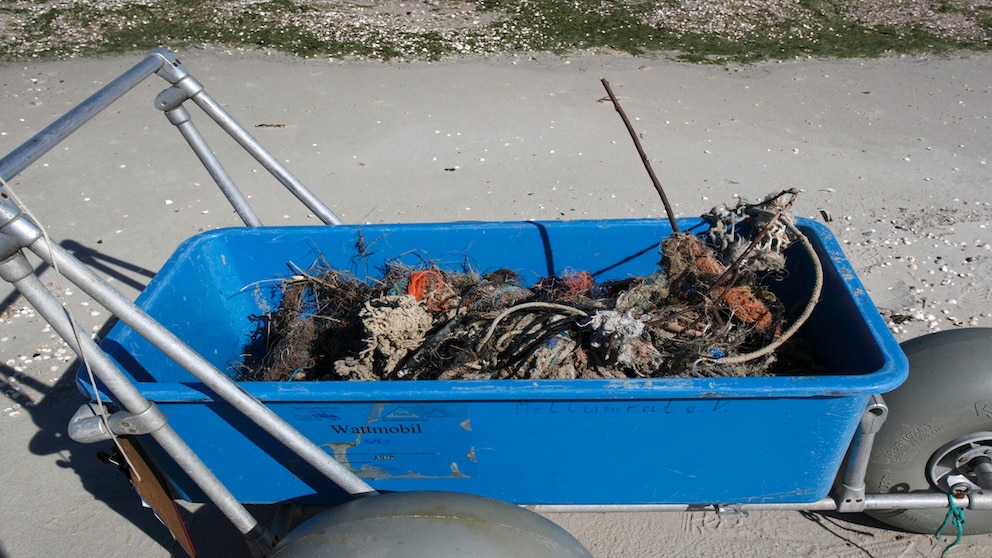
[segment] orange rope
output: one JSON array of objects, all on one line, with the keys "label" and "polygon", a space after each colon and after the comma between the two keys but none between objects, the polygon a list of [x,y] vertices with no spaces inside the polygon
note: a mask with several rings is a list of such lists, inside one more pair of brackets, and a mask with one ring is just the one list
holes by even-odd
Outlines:
[{"label": "orange rope", "polygon": [[772,324],[772,313],[768,308],[753,292],[748,286],[736,286],[728,289],[721,287],[715,287],[714,291],[730,308],[736,318],[746,323],[752,324],[763,330],[767,330]]},{"label": "orange rope", "polygon": [[588,271],[584,271],[566,270],[562,279],[566,288],[561,298],[568,300],[588,295],[595,285],[595,281],[592,276]]},{"label": "orange rope", "polygon": [[417,301],[422,301],[427,294],[428,290],[435,291],[439,290],[444,283],[444,279],[440,272],[434,269],[411,272],[408,284],[408,294],[414,296]]}]

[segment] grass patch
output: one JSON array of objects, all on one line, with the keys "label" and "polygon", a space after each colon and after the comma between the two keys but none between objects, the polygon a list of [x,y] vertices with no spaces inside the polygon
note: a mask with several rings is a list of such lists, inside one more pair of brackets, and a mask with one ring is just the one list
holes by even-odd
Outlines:
[{"label": "grass patch", "polygon": [[606,2],[591,0],[577,0],[570,2],[540,1],[483,0],[479,3],[480,9],[505,15],[490,28],[499,33],[504,44],[515,50],[536,50],[562,53],[578,49],[607,48],[638,54],[657,49],[663,33],[644,22],[644,12],[653,4],[648,2],[630,6],[619,2]]},{"label": "grass patch", "polygon": [[700,34],[669,38],[662,42],[671,50],[678,51],[677,58],[692,62],[739,62],[743,63],[799,57],[850,58],[870,58],[895,54],[946,53],[956,49],[975,48],[981,49],[982,45],[940,37],[925,31],[901,31],[888,27],[867,28],[845,22],[835,22],[803,36],[789,35],[775,35],[771,32],[758,33],[736,40],[730,40],[719,36]]},{"label": "grass patch", "polygon": [[45,2],[5,2],[0,5],[0,21],[5,40],[0,43],[0,60],[141,52],[161,45],[177,48],[205,45],[269,48],[305,57],[357,57],[377,59],[436,59],[454,55],[525,51],[549,51],[562,54],[584,50],[609,49],[633,54],[672,53],[678,59],[697,62],[748,62],[804,56],[827,57],[872,57],[897,53],[947,52],[960,49],[989,50],[992,33],[992,8],[952,0],[938,3],[929,22],[907,17],[906,1],[870,0],[884,9],[866,13],[878,19],[870,22],[854,10],[867,4],[842,0],[753,0],[687,4],[679,0],[627,1],[585,0],[411,0],[364,3],[293,0],[254,2],[223,0],[61,0]]}]

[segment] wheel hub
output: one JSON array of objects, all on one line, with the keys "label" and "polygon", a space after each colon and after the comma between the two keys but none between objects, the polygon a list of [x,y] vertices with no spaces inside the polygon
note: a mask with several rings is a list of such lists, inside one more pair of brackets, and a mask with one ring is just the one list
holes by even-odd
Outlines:
[{"label": "wheel hub", "polygon": [[928,481],[944,492],[962,495],[992,489],[992,432],[975,432],[951,441],[932,455],[927,467]]}]

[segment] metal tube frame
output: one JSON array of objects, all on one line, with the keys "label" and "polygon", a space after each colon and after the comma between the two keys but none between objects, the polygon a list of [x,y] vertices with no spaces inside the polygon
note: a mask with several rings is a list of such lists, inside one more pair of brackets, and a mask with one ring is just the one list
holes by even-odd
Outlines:
[{"label": "metal tube frame", "polygon": [[118,404],[132,413],[156,415],[160,427],[149,433],[204,492],[208,497],[245,537],[255,556],[265,556],[274,545],[275,540],[271,533],[255,519],[167,423],[166,419],[152,402],[148,401],[89,336],[75,327],[66,311],[52,293],[42,284],[24,254],[18,250],[0,260],[0,277],[13,285],[66,342],[77,355],[84,356],[94,375],[98,377],[113,395]]},{"label": "metal tube frame", "polygon": [[[23,254],[25,248],[60,270],[63,275],[193,375],[249,419],[285,443],[287,447],[354,496],[377,494],[374,489],[254,398],[169,331],[57,244],[49,244],[36,223],[25,217],[0,186],[0,277],[12,283],[86,362],[116,400],[131,416],[146,415],[146,424],[154,425],[148,432],[190,476],[263,556],[271,547],[272,538],[177,435],[154,405],[147,400],[104,352],[85,333],[77,331],[61,305],[35,275]],[[182,103],[191,99],[303,203],[326,224],[338,224],[342,221],[205,92],[202,85],[191,76],[169,50],[156,49],[127,71],[0,160],[0,177],[8,181],[148,76],[157,74],[173,85],[159,94],[154,104],[177,127],[247,226],[258,226],[262,223],[194,126]],[[662,511],[714,510],[723,511],[794,510],[857,512],[868,510],[948,507],[946,493],[865,494],[865,473],[875,434],[884,422],[887,410],[881,396],[872,396],[852,442],[842,480],[830,497],[807,503],[765,503],[703,506],[682,504],[609,505],[537,505],[530,508],[543,512]],[[974,493],[956,497],[954,502],[964,509],[992,509],[992,494]]]},{"label": "metal tube frame", "polygon": [[[762,511],[837,511],[843,513],[857,513],[840,511],[837,499],[830,496],[810,503],[762,503],[723,505],[719,504],[705,505],[678,504],[560,505],[535,505],[526,507],[538,512],[558,513],[611,512],[672,512],[713,511],[719,513]],[[873,510],[911,509],[937,509],[949,507],[947,494],[933,492],[928,493],[896,494],[869,494],[865,497],[862,511]],[[973,493],[962,497],[954,497],[955,504],[962,509],[975,510],[992,510],[992,494]]]},{"label": "metal tube frame", "polygon": [[[235,382],[191,349],[170,331],[160,324],[57,244],[50,244],[43,238],[39,227],[20,212],[11,200],[4,198],[0,202],[0,231],[14,239],[17,246],[27,248],[57,269],[68,279],[171,358],[186,369],[236,409],[278,439],[317,469],[336,482],[349,493],[359,495],[376,493],[372,488],[268,408],[239,387]],[[149,58],[168,60],[160,49],[152,52]],[[98,94],[83,103],[99,102],[108,97]],[[173,72],[182,67],[175,61],[165,65]],[[80,125],[74,121],[62,128],[76,130]],[[136,67],[146,67],[144,61]],[[99,111],[86,111],[91,115]],[[183,80],[187,74],[182,70]],[[58,142],[54,140],[49,148]]]},{"label": "metal tube frame", "polygon": [[248,226],[263,226],[261,221],[223,166],[192,122],[190,114],[182,104],[186,99],[185,94],[180,90],[173,87],[161,92],[155,105],[163,111],[171,124],[175,125],[192,149],[241,219]]},{"label": "metal tube frame", "polygon": [[[162,76],[173,85],[173,91],[164,91],[156,100],[156,107],[167,112],[178,106],[186,99],[191,100],[198,106],[267,170],[291,193],[326,224],[342,224],[341,219],[331,210],[275,157],[269,152],[238,122],[206,93],[202,84],[190,75],[178,62],[170,65],[168,74]],[[190,144],[202,160],[208,156],[209,150],[201,154],[200,147]],[[164,52],[175,58],[164,48],[152,52]]]},{"label": "metal tube frame", "polygon": [[[148,432],[246,537],[255,555],[264,556],[272,547],[275,539],[236,499],[175,432],[158,409],[148,401],[88,335],[78,331],[52,293],[42,285],[22,251],[29,249],[203,382],[223,399],[353,496],[375,495],[375,490],[239,386],[57,244],[49,244],[38,225],[27,217],[0,187],[0,277],[12,284],[45,318],[107,388],[117,404],[133,416],[143,416],[143,423],[155,425]],[[181,81],[189,85],[214,119],[327,224],[341,221],[226,113],[208,97],[168,50],[158,48],[129,70],[0,160],[0,177],[8,181],[150,75],[157,74],[174,84]],[[174,106],[162,106],[248,225],[262,224],[191,123],[182,105],[184,98],[171,89],[172,93],[159,96],[159,102],[173,98]],[[107,435],[113,430],[107,421]]]}]

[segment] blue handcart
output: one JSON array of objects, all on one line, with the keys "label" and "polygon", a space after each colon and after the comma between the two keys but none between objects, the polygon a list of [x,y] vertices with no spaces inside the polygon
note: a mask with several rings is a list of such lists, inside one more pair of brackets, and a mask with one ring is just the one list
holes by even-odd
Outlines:
[{"label": "blue handcart", "polygon": [[[458,508],[455,518],[485,518],[554,543],[555,556],[584,556],[580,544],[519,505],[542,511],[737,509],[792,509],[867,512],[899,528],[931,532],[950,506],[969,510],[971,532],[992,532],[992,426],[992,416],[967,411],[914,420],[934,388],[961,394],[965,402],[992,390],[987,375],[989,329],[962,330],[897,344],[830,231],[811,220],[795,220],[812,256],[790,258],[786,278],[770,287],[787,306],[821,299],[797,335],[827,370],[766,377],[384,382],[239,382],[231,367],[253,335],[252,317],[278,304],[279,289],[260,288],[292,277],[291,262],[323,261],[367,281],[388,264],[416,265],[426,252],[441,269],[510,269],[532,282],[571,269],[591,269],[599,282],[651,274],[657,267],[659,241],[673,232],[670,223],[654,219],[346,225],[222,108],[167,50],[159,49],[0,161],[0,174],[6,182],[146,77],[156,73],[171,84],[156,99],[156,106],[179,129],[247,226],[206,232],[183,242],[135,303],[128,300],[60,247],[50,242],[5,192],[0,200],[0,276],[14,285],[84,360],[76,381],[88,399],[70,423],[71,438],[84,443],[118,439],[130,467],[153,472],[158,499],[214,503],[243,533],[256,556],[313,556],[335,544],[328,533],[355,530],[354,516],[396,523],[426,506]],[[200,107],[328,226],[264,227],[193,124],[186,103]],[[99,345],[77,329],[26,261],[23,251],[34,252],[120,319]],[[334,507],[290,534],[259,523],[243,504]],[[393,539],[439,541],[456,536],[437,536],[437,522],[391,529]],[[710,225],[699,219],[682,219],[680,230],[702,232]],[[500,555],[527,553],[525,537],[517,537]],[[361,253],[363,266],[353,265],[365,239],[375,239],[375,250]],[[481,549],[481,534],[465,534]]]}]

